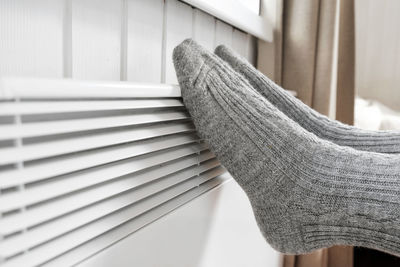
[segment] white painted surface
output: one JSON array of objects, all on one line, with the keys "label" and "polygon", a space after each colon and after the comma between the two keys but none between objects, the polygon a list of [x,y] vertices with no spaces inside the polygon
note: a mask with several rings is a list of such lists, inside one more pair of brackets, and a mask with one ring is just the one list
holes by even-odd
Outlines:
[{"label": "white painted surface", "polygon": [[207,14],[200,10],[194,8],[193,13],[193,39],[197,42],[205,47],[210,51],[213,52],[213,50],[215,46],[215,18]]},{"label": "white painted surface", "polygon": [[239,0],[239,2],[252,12],[257,15],[261,12],[260,11],[261,0]]},{"label": "white painted surface", "polygon": [[235,0],[183,0],[183,1],[216,17],[217,18],[226,22],[265,41],[273,41],[273,29],[270,18],[258,15],[255,11],[261,2],[260,1],[252,0],[247,1],[251,1],[243,5],[243,1]]},{"label": "white painted surface", "polygon": [[60,0],[41,0],[37,1],[23,0],[5,0],[0,2],[0,76],[28,76],[61,77],[63,73],[63,23],[64,1]]},{"label": "white painted surface", "polygon": [[248,38],[248,34],[237,29],[234,29],[233,32],[232,46],[234,50],[244,57],[247,57],[248,53],[247,47],[248,43],[247,38]]},{"label": "white painted surface", "polygon": [[[148,267],[152,266],[175,267],[219,267],[223,266],[236,267],[250,266],[255,267],[276,267],[281,266],[281,256],[268,245],[260,233],[255,221],[248,199],[240,187],[232,179],[220,186],[206,193],[144,228],[129,236],[90,259],[82,263],[81,266],[91,267],[122,266],[135,266]],[[153,257],[148,257],[150,247]]]},{"label": "white painted surface", "polygon": [[127,80],[138,82],[161,82],[162,62],[162,49],[163,27],[163,12],[164,2],[159,0],[128,0],[127,3],[128,7],[127,22]]},{"label": "white painted surface", "polygon": [[79,79],[95,79],[116,80],[120,80],[120,64],[121,32],[121,0],[72,0],[72,77]]},{"label": "white painted surface", "polygon": [[232,26],[229,25],[221,21],[217,20],[216,23],[215,31],[216,31],[215,37],[216,39],[215,41],[216,45],[220,45],[222,44],[232,48],[233,29]]},{"label": "white painted surface", "polygon": [[174,84],[178,83],[174,67],[172,58],[173,50],[179,43],[188,38],[192,38],[193,35],[192,28],[193,30],[192,19],[193,12],[191,7],[177,0],[165,0],[166,7],[165,20],[165,44],[165,78],[162,82]]},{"label": "white painted surface", "polygon": [[5,78],[0,80],[0,99],[25,98],[43,98],[50,97],[54,99],[71,98],[90,98],[95,94],[97,98],[123,98],[121,99],[132,98],[161,97],[172,98],[181,96],[180,88],[176,85],[148,83],[117,82],[113,81],[95,81],[63,79],[29,78]]}]

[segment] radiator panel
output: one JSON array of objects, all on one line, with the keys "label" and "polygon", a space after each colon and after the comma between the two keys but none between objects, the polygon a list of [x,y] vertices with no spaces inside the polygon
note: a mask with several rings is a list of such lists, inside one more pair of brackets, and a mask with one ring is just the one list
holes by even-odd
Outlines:
[{"label": "radiator panel", "polygon": [[[71,254],[78,255],[81,247],[92,240],[129,222],[138,226],[132,227],[131,233],[194,197],[220,184],[224,179],[218,177],[225,171],[208,147],[196,134],[194,126],[182,103],[179,88],[170,85],[117,82],[102,82],[32,79],[7,79],[1,81],[0,94],[0,215],[0,258],[6,266],[38,265],[67,259]],[[74,264],[84,258],[75,257],[67,264]],[[112,244],[104,241],[103,248]]]}]

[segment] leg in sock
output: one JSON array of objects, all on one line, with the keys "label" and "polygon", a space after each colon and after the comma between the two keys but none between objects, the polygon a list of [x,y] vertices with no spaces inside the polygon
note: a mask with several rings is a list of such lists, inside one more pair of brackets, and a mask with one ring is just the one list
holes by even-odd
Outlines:
[{"label": "leg in sock", "polygon": [[184,101],[193,119],[200,136],[206,140],[213,151],[243,189],[249,198],[259,227],[267,241],[276,249],[285,253],[307,253],[319,248],[337,245],[349,245],[369,247],[400,255],[400,155],[384,154],[361,151],[348,147],[343,147],[322,139],[307,131],[286,116],[257,92],[250,85],[242,76],[238,75],[224,62],[189,39],[174,49],[174,62]]},{"label": "leg in sock", "polygon": [[221,45],[216,48],[215,53],[225,61],[229,63],[234,70],[245,77],[255,89],[287,116],[309,131],[321,138],[343,146],[349,146],[354,148],[360,150],[384,153],[400,153],[400,132],[390,131],[376,131],[364,130],[332,120],[310,108],[270,80],[239,55],[234,52],[225,46]]}]

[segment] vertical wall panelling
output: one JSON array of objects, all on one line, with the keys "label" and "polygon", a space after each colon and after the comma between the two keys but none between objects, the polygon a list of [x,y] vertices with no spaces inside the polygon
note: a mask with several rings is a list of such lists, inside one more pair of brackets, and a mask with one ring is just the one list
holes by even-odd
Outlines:
[{"label": "vertical wall panelling", "polygon": [[95,79],[120,80],[121,25],[121,13],[122,5],[121,0],[117,1],[113,0],[72,0],[72,77],[79,79]]},{"label": "vertical wall panelling", "polygon": [[165,46],[165,74],[162,80],[164,82],[174,84],[178,84],[173,64],[172,58],[172,54],[174,47],[187,38],[192,38],[192,8],[188,5],[183,3],[176,0],[166,0],[165,2],[166,6],[164,15],[166,16],[165,23],[166,23],[165,28],[164,38]]},{"label": "vertical wall panelling", "polygon": [[121,81],[125,81],[127,80],[127,76],[128,60],[127,58],[128,44],[128,0],[121,0],[121,23],[120,44],[120,79]]},{"label": "vertical wall panelling", "polygon": [[148,0],[144,1],[140,0],[128,0],[128,18],[127,31],[128,35],[127,40],[127,64],[128,68],[127,73],[127,79],[131,81],[140,82],[161,82],[161,69],[163,26],[163,8],[164,2],[160,0]]},{"label": "vertical wall panelling", "polygon": [[72,76],[72,0],[64,0],[63,25],[63,52],[62,50],[63,56],[63,77],[66,78],[71,78]]},{"label": "vertical wall panelling", "polygon": [[219,20],[216,21],[215,36],[215,40],[216,46],[223,44],[224,45],[230,47],[232,47],[232,38],[233,30],[232,26],[229,25]]},{"label": "vertical wall panelling", "polygon": [[[265,41],[271,42],[273,39],[273,26],[270,20],[264,20],[264,16],[259,16],[260,0],[221,0],[217,1],[207,0],[180,0],[211,15],[243,31],[251,34]],[[256,5],[254,10],[249,9],[248,5],[253,6],[254,2]]]},{"label": "vertical wall panelling", "polygon": [[237,52],[244,57],[246,57],[247,53],[247,34],[237,29],[234,29],[233,31],[233,35],[232,48]]},{"label": "vertical wall panelling", "polygon": [[215,44],[215,22],[216,24],[215,18],[208,14],[198,9],[193,9],[193,39],[197,41],[200,44],[207,48],[208,50],[213,51]]},{"label": "vertical wall panelling", "polygon": [[246,57],[247,59],[251,64],[255,66],[256,64],[257,52],[257,39],[253,36],[249,34],[247,34],[247,38],[246,53]]},{"label": "vertical wall panelling", "polygon": [[63,12],[64,2],[60,0],[51,1],[47,0],[29,1],[31,0],[2,0],[0,3],[0,76],[33,76],[62,77],[63,71],[63,59],[62,55],[63,47]]}]

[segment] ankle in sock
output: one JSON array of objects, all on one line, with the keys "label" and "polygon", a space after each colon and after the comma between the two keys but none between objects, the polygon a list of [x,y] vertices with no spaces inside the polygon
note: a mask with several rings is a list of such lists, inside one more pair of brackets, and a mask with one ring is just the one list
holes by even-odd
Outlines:
[{"label": "ankle in sock", "polygon": [[312,109],[277,85],[267,77],[257,70],[241,56],[225,46],[221,45],[216,48],[215,53],[225,61],[229,63],[234,70],[245,77],[255,89],[287,116],[309,131],[321,138],[343,146],[348,146],[360,150],[384,153],[400,153],[400,132],[396,131],[373,131],[360,129],[355,127],[343,124],[335,120],[330,119]]},{"label": "ankle in sock", "polygon": [[306,130],[290,119],[253,89],[243,77],[237,74],[223,61],[199,46],[193,40],[187,40],[174,49],[173,58],[184,101],[192,117],[199,135],[209,143],[211,149],[246,193],[249,198],[260,230],[270,245],[282,253],[307,253],[319,248],[337,245],[349,245],[369,247],[400,255],[400,157],[396,155],[374,153],[356,150],[349,147],[343,147],[319,138]]}]

